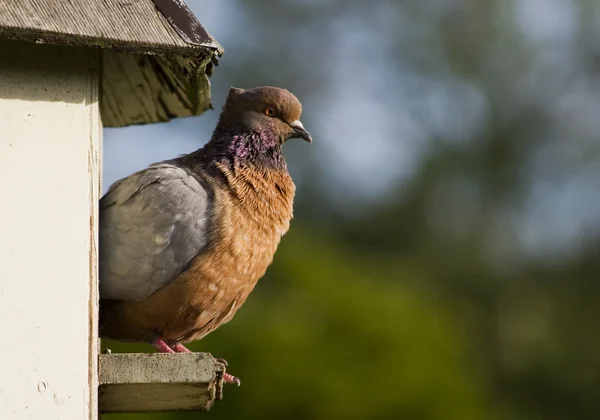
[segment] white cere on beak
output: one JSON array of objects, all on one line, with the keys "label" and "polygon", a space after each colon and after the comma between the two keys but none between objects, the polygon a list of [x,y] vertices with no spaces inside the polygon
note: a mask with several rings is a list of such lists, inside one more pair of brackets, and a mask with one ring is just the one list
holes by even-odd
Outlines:
[{"label": "white cere on beak", "polygon": [[300,120],[296,120],[290,123],[291,128],[292,127],[298,129],[304,130],[304,127]]}]

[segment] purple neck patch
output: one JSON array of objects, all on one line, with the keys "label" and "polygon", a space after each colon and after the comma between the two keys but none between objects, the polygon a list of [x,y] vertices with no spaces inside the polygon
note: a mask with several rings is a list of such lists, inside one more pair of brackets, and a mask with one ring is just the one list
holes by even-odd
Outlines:
[{"label": "purple neck patch", "polygon": [[244,165],[253,164],[283,170],[287,168],[282,152],[279,138],[269,131],[263,130],[245,134],[231,134],[215,133],[211,142],[215,148],[216,154],[236,165]]},{"label": "purple neck patch", "polygon": [[236,158],[243,159],[247,158],[253,155],[264,153],[269,149],[277,148],[279,145],[278,139],[273,135],[265,131],[258,132],[240,135],[234,135],[229,145],[228,150],[231,155]]}]

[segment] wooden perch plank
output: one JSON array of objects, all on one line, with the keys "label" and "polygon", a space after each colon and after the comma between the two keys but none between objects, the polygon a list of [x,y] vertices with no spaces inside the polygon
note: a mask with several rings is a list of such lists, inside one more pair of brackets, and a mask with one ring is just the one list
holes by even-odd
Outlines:
[{"label": "wooden perch plank", "polygon": [[99,411],[104,413],[113,412],[150,412],[173,411],[194,411],[210,409],[216,400],[220,400],[222,396],[224,366],[216,361],[210,354],[204,353],[154,354],[136,354],[103,354],[99,356]]}]

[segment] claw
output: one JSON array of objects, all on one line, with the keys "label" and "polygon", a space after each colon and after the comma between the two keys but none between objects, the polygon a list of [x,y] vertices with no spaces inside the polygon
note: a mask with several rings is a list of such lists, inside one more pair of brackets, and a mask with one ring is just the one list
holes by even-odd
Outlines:
[{"label": "claw", "polygon": [[221,358],[215,358],[215,362],[216,361],[221,364],[225,366],[226,367],[228,367],[228,363],[225,359]]},{"label": "claw", "polygon": [[232,375],[227,373],[223,373],[223,378],[224,382],[232,384],[235,384],[240,387],[241,383],[240,379]]},{"label": "claw", "polygon": [[[232,375],[225,372],[223,374],[223,378],[224,382],[232,384],[236,384],[238,386],[242,385],[240,379]],[[228,363],[225,359],[221,358],[215,358],[215,361],[220,364],[227,368]]]}]

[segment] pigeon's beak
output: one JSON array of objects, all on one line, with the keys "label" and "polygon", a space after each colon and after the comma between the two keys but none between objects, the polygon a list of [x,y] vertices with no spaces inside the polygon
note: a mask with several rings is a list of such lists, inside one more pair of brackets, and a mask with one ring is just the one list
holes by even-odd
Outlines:
[{"label": "pigeon's beak", "polygon": [[298,120],[291,122],[290,125],[293,129],[293,133],[290,138],[301,138],[305,140],[310,143],[312,143],[312,138],[310,134],[304,127],[302,123]]}]

